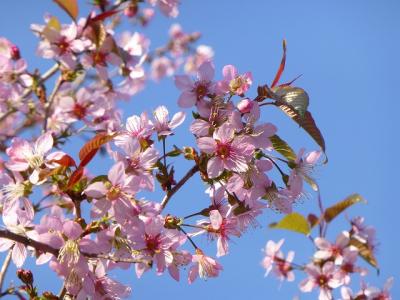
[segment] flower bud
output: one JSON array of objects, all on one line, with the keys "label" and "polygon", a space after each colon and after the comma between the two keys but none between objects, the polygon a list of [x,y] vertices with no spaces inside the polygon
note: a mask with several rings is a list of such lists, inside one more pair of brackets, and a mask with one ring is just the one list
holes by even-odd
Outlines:
[{"label": "flower bud", "polygon": [[18,269],[17,271],[17,275],[20,280],[25,284],[31,286],[33,283],[33,275],[31,271],[30,270]]},{"label": "flower bud", "polygon": [[238,110],[242,113],[249,113],[253,107],[254,105],[253,101],[247,98],[243,99],[237,104],[237,106]]},{"label": "flower bud", "polygon": [[135,17],[138,11],[138,6],[136,4],[132,4],[128,6],[124,9],[124,15],[129,18]]},{"label": "flower bud", "polygon": [[16,45],[12,45],[10,48],[10,51],[11,57],[13,60],[17,60],[21,58],[20,54],[20,50],[19,49]]}]

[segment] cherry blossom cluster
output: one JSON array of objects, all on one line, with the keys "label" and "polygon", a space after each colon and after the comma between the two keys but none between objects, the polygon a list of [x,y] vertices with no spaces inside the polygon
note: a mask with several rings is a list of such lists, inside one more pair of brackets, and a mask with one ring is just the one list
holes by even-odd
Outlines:
[{"label": "cherry blossom cluster", "polygon": [[[154,15],[154,6],[158,6],[163,14],[174,18],[178,13],[178,0],[120,1],[95,0],[93,11],[85,18],[75,19],[73,8],[57,0],[74,20],[71,24],[61,24],[55,16],[45,15],[45,24],[34,24],[30,27],[40,40],[36,52],[41,58],[53,61],[54,65],[46,73],[29,72],[18,48],[5,38],[0,38],[0,150],[4,152],[0,165],[0,202],[4,229],[0,230],[0,251],[9,253],[4,266],[11,260],[18,268],[22,267],[31,253],[37,265],[48,265],[64,283],[60,296],[47,292],[42,294],[43,299],[61,299],[67,296],[74,299],[119,299],[129,297],[132,289],[108,276],[113,270],[134,267],[138,279],[146,272],[167,273],[178,282],[183,276],[190,284],[199,277],[204,279],[219,276],[223,268],[217,258],[228,254],[231,241],[260,225],[257,218],[270,209],[289,217],[295,214],[293,207],[307,193],[308,185],[315,191],[319,189],[312,172],[325,154],[324,141],[307,108],[309,96],[303,89],[293,86],[293,82],[278,84],[284,67],[284,59],[271,86],[258,86],[256,98],[248,96],[253,84],[252,72],[242,72],[232,65],[227,65],[216,76],[212,49],[206,45],[192,46],[200,38],[200,33],[185,33],[178,23],[171,26],[167,45],[152,50],[149,39],[140,32],[118,34],[119,23],[127,21],[139,26],[147,26]],[[263,265],[268,274],[271,270],[282,280],[294,281],[294,270],[303,271],[309,276],[299,285],[302,292],[320,288],[320,300],[332,299],[332,290],[341,287],[342,299],[391,299],[387,287],[382,291],[366,286],[354,296],[348,286],[354,273],[365,275],[367,270],[355,264],[360,256],[373,263],[374,230],[363,225],[363,218],[351,220],[351,229],[340,234],[335,242],[329,242],[325,237],[327,225],[339,209],[323,212],[321,205],[321,217],[309,217],[310,227],[319,225],[320,235],[312,240],[317,250],[309,264],[294,265],[294,251],[289,252],[286,259],[281,250],[283,241],[267,243]],[[129,100],[145,87],[146,80],[151,78],[157,81],[181,71],[185,74],[173,76],[176,87],[181,93],[176,101],[181,111],[171,113],[163,104],[151,111],[124,117],[118,106],[118,100]],[[303,148],[296,153],[277,134],[277,127],[263,118],[262,107],[276,106],[305,128],[305,124],[314,124],[309,133],[322,149],[306,153]],[[169,202],[192,177],[204,182],[208,204],[204,207],[195,207],[184,216],[165,212]],[[194,144],[169,147],[169,139],[184,122],[189,108],[193,116],[189,128]],[[23,284],[18,288],[9,289],[7,293],[19,296],[23,292],[33,299],[39,297],[31,271],[20,269],[17,274]],[[91,174],[90,162],[100,155],[111,162],[111,167],[98,174]],[[192,164],[181,179],[176,177],[173,162],[179,158]],[[205,253],[197,238],[202,235],[215,242],[215,253]],[[77,142],[82,137],[87,137],[79,152],[67,152],[63,145]],[[163,199],[148,199],[149,192],[162,191]],[[48,79],[57,74],[51,89]]]}]

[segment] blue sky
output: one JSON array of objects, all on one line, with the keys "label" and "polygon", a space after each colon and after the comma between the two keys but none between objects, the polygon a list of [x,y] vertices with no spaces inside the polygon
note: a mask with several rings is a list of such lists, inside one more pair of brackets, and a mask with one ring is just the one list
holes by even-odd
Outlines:
[{"label": "blue sky", "polygon": [[[364,215],[367,223],[376,227],[380,244],[377,255],[381,270],[378,278],[372,268],[366,281],[381,286],[388,276],[394,276],[393,299],[400,298],[398,252],[400,245],[397,222],[400,202],[397,192],[399,160],[397,153],[399,148],[398,113],[400,108],[397,91],[400,66],[399,54],[400,50],[400,2],[394,0],[380,1],[355,0],[351,1],[276,1],[182,0],[179,17],[174,21],[160,16],[145,32],[157,46],[166,41],[166,34],[172,22],[179,22],[186,31],[201,31],[203,36],[200,42],[214,47],[217,73],[221,77],[221,68],[227,64],[235,64],[241,72],[252,71],[255,85],[271,82],[280,60],[282,39],[286,38],[288,44],[287,65],[283,80],[289,80],[303,73],[297,84],[307,90],[311,100],[310,109],[326,140],[329,163],[318,170],[317,175],[326,206],[344,198],[357,191],[369,201],[367,205],[360,204],[347,211],[348,216]],[[155,299],[159,297],[179,299],[219,299],[223,297],[234,299],[292,299],[296,294],[302,299],[315,299],[317,294],[300,294],[296,284],[284,283],[279,289],[279,282],[273,277],[264,278],[260,262],[262,258],[261,249],[269,239],[286,238],[284,250],[295,249],[298,263],[304,262],[312,253],[312,245],[302,236],[268,229],[267,225],[282,216],[271,212],[258,219],[263,227],[235,240],[230,255],[221,259],[224,270],[219,278],[196,282],[190,286],[184,281],[176,283],[166,274],[158,278],[152,271],[137,281],[132,269],[114,274],[119,279],[132,285],[133,289],[132,299]],[[30,23],[41,23],[43,14],[49,12],[59,15],[64,15],[51,1],[18,0],[1,2],[0,17],[0,35],[8,38],[18,45],[30,66],[43,70],[50,64],[33,55],[37,40],[29,31]],[[162,103],[177,112],[176,100],[179,94],[170,78],[158,84],[152,83],[128,105],[124,105],[125,118],[144,109],[150,110]],[[309,137],[283,114],[268,108],[264,117],[278,126],[280,135],[290,142],[296,150],[305,145],[309,151],[317,147]],[[173,200],[170,210],[187,211],[198,202],[204,204],[207,200],[199,180],[193,180],[190,185],[181,190]],[[59,285],[52,273],[41,268],[35,272],[39,285],[57,292]],[[303,204],[297,206],[300,211],[317,211],[315,195],[310,194]],[[183,146],[193,144],[193,139],[185,137],[187,128],[181,128],[173,141]],[[347,227],[342,217],[329,231],[333,235]],[[185,172],[185,165],[177,163],[178,174]],[[16,277],[10,271],[6,283]],[[214,255],[215,248],[213,244],[209,253]],[[199,243],[207,245],[206,238]],[[94,168],[98,173],[105,170]],[[83,7],[88,1],[81,1]]]}]

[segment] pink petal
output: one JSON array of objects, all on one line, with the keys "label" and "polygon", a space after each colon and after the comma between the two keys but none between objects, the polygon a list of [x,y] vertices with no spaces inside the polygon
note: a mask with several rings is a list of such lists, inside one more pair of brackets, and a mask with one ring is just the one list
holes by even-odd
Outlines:
[{"label": "pink petal", "polygon": [[87,187],[84,192],[87,196],[92,198],[99,199],[103,198],[104,196],[107,192],[107,190],[103,182],[94,182]]},{"label": "pink petal", "polygon": [[183,112],[179,112],[175,114],[174,115],[172,119],[169,124],[169,126],[172,130],[173,129],[180,125],[184,122],[185,118],[185,113]]},{"label": "pink petal", "polygon": [[69,220],[63,224],[63,233],[70,239],[76,240],[81,234],[83,231],[81,226],[77,223],[73,221]]},{"label": "pink petal", "polygon": [[23,264],[27,256],[27,252],[26,248],[23,244],[19,243],[15,243],[12,253],[12,259],[17,268],[20,268]]},{"label": "pink petal", "polygon": [[193,85],[193,81],[191,80],[189,76],[185,75],[176,75],[175,78],[175,84],[178,89],[183,90],[188,90],[192,89]]},{"label": "pink petal", "polygon": [[178,105],[183,108],[189,108],[195,105],[197,101],[197,99],[196,94],[191,91],[185,91],[184,93],[183,91],[178,99]]},{"label": "pink petal", "polygon": [[214,178],[219,176],[224,170],[224,164],[222,160],[218,157],[213,157],[208,161],[207,168],[207,173],[210,178]]},{"label": "pink petal", "polygon": [[222,223],[223,219],[219,211],[217,210],[213,210],[210,212],[210,216],[209,216],[211,223],[213,229],[218,230],[220,227]]},{"label": "pink petal", "polygon": [[213,154],[215,151],[217,145],[214,139],[209,137],[204,137],[197,139],[197,144],[200,150],[208,154]]},{"label": "pink petal", "polygon": [[46,153],[52,149],[54,141],[52,136],[51,133],[47,132],[39,137],[35,143],[35,148],[38,153],[42,155],[46,154]]},{"label": "pink petal", "polygon": [[206,61],[199,67],[198,72],[198,76],[199,80],[203,81],[212,81],[214,77],[214,72],[215,72],[213,64],[209,61]]},{"label": "pink petal", "polygon": [[236,77],[238,73],[236,68],[232,65],[227,65],[223,67],[223,71],[222,72],[225,80],[230,81]]}]

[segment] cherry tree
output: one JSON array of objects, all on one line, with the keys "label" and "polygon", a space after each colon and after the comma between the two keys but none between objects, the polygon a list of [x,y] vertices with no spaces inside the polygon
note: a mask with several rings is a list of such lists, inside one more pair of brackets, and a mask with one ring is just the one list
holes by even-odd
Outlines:
[{"label": "cherry tree", "polygon": [[[282,58],[271,84],[255,79],[250,71],[237,69],[234,65],[225,65],[222,70],[216,70],[213,63],[214,52],[211,47],[199,43],[200,32],[187,33],[178,23],[170,27],[168,43],[154,49],[140,29],[150,24],[156,9],[171,19],[179,14],[179,0],[94,1],[89,15],[81,16],[77,1],[54,0],[72,20],[63,25],[56,16],[46,15],[42,24],[32,24],[31,29],[38,39],[36,52],[41,59],[50,60],[55,64],[43,73],[31,69],[11,37],[0,38],[0,198],[3,226],[0,230],[0,251],[7,253],[0,274],[0,297],[11,295],[24,299],[121,299],[133,296],[132,289],[109,276],[112,270],[134,268],[137,278],[148,272],[192,284],[195,280],[217,277],[224,271],[219,258],[229,254],[232,240],[240,242],[240,237],[259,226],[263,214],[269,210],[281,212],[268,227],[292,231],[304,235],[304,243],[313,243],[314,250],[306,263],[296,262],[295,249],[283,252],[284,240],[266,242],[261,265],[267,275],[271,273],[280,281],[294,281],[299,278],[299,291],[307,293],[318,289],[318,299],[368,300],[390,299],[391,277],[383,288],[370,287],[362,278],[359,291],[352,291],[350,287],[358,274],[364,279],[370,269],[377,269],[375,229],[367,224],[362,216],[347,219],[348,227],[337,233],[336,240],[328,240],[327,233],[330,224],[349,207],[365,200],[358,194],[353,194],[329,207],[325,207],[313,170],[328,163],[325,140],[309,108],[309,95],[298,84],[297,78],[284,82],[282,78],[286,62],[286,40],[282,44]],[[137,93],[146,88],[148,81],[172,76],[180,96],[176,100],[180,111],[171,111],[164,103],[153,110],[126,116],[120,108],[120,101],[134,101]],[[316,150],[307,151],[303,148],[295,151],[279,132],[278,125],[265,120],[261,111],[266,109],[277,109],[288,116],[287,121],[296,123],[315,143]],[[194,205],[184,216],[167,211],[167,207],[183,186],[192,184],[196,180],[204,183],[207,206]],[[62,292],[50,291],[39,292],[40,281],[35,280],[33,272],[23,267],[27,259],[52,270],[63,283]],[[171,145],[170,140],[185,120],[191,122],[187,131],[193,142],[189,145]],[[296,211],[304,194],[311,194],[315,202],[315,210],[305,215]],[[3,278],[10,263],[17,265],[19,282],[6,285]],[[110,163],[111,167],[96,175],[90,171],[90,165],[99,157]],[[190,166],[181,178],[175,175],[175,160],[185,160]],[[216,251],[208,252],[197,236],[207,236]],[[129,22],[134,24],[135,31],[123,32],[120,25]],[[164,196],[160,199],[147,197],[161,190]],[[65,150],[69,144],[79,144],[73,152]]]}]

